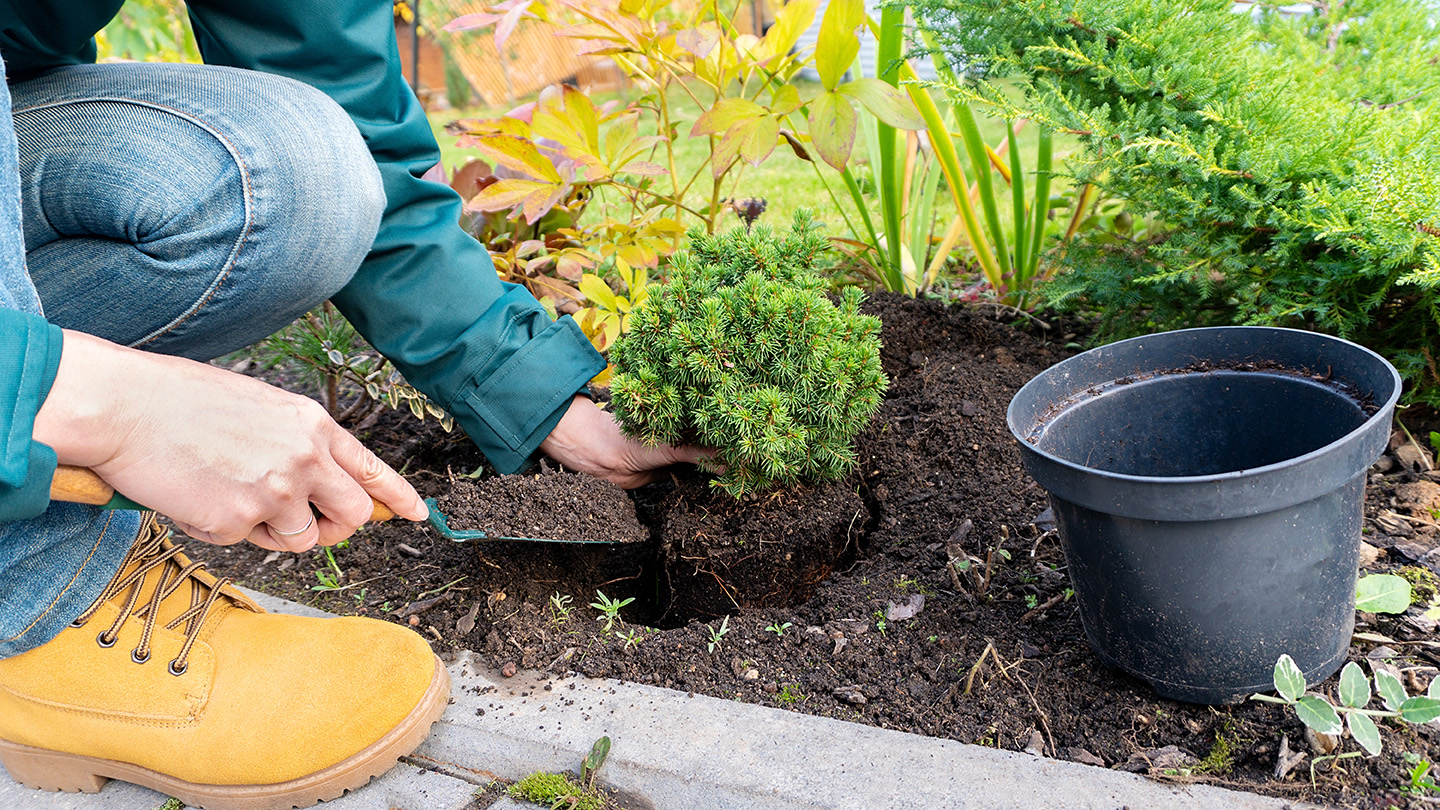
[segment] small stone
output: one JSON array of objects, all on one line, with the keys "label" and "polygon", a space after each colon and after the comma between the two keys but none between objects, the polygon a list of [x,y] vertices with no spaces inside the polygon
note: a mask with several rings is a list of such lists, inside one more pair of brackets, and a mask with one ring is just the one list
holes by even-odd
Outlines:
[{"label": "small stone", "polygon": [[1433,460],[1428,452],[1415,444],[1406,442],[1394,451],[1395,460],[1405,469],[1416,472],[1434,470]]},{"label": "small stone", "polygon": [[1024,753],[1037,757],[1044,756],[1045,752],[1045,744],[1044,737],[1038,729],[1032,729],[1027,744],[1024,749]]},{"label": "small stone", "polygon": [[1134,773],[1163,772],[1169,770],[1175,770],[1194,765],[1198,760],[1193,754],[1176,746],[1170,745],[1162,748],[1136,752],[1118,769]]},{"label": "small stone", "polygon": [[1062,753],[1064,758],[1070,761],[1097,767],[1106,767],[1105,760],[1083,748],[1077,747],[1069,747],[1064,749]]},{"label": "small stone", "polygon": [[1360,547],[1359,560],[1359,567],[1364,568],[1368,568],[1375,565],[1382,553],[1381,549],[1367,542],[1362,542]]},{"label": "small stone", "polygon": [[1022,642],[1020,646],[1020,650],[1022,657],[1030,659],[1038,658],[1043,654],[1043,650],[1027,642]]},{"label": "small stone", "polygon": [[978,408],[974,402],[967,400],[963,400],[961,406],[961,414],[967,417],[972,417],[976,415]]},{"label": "small stone", "polygon": [[773,694],[777,693],[779,689],[778,684],[771,682],[767,682],[762,687],[763,691],[769,694]]},{"label": "small stone", "polygon": [[508,662],[501,667],[501,676],[508,678],[512,677],[517,673],[518,669],[516,662]]},{"label": "small stone", "polygon": [[743,680],[750,681],[758,680],[760,675],[758,669],[752,668],[745,671],[742,676]]},{"label": "small stone", "polygon": [[859,686],[852,686],[836,687],[832,693],[839,700],[855,705],[864,705],[868,703],[868,699]]},{"label": "small stone", "polygon": [[1370,468],[1373,473],[1382,475],[1390,472],[1395,469],[1397,463],[1390,455],[1382,455]]},{"label": "small stone", "polygon": [[408,621],[409,626],[414,627],[418,627],[421,621],[418,615],[413,614],[409,616]]}]

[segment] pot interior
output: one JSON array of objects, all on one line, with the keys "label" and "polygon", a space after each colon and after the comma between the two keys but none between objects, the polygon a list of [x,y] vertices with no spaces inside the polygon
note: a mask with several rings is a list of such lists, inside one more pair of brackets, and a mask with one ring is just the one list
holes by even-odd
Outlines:
[{"label": "pot interior", "polygon": [[1279,370],[1213,370],[1177,371],[1127,378],[1091,388],[1079,396],[1052,409],[1031,439],[1037,449],[1088,468],[1127,475],[1162,477],[1205,476],[1246,470],[1283,462],[1313,452],[1337,440],[1364,424],[1369,415],[1364,407],[1341,388],[1306,375]]}]

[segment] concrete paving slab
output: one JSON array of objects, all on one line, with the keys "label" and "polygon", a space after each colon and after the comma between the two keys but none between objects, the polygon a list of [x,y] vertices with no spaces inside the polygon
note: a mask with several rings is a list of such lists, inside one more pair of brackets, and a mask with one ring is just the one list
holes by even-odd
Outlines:
[{"label": "concrete paving slab", "polygon": [[[610,735],[614,746],[601,778],[634,810],[788,810],[792,808],[1011,810],[1279,810],[1306,806],[1202,785],[1177,788],[1130,774],[757,706],[618,681],[543,677],[526,672],[507,680],[466,652],[451,662],[452,702],[429,739],[397,768],[366,787],[320,807],[324,810],[459,810],[471,804],[473,793],[496,778],[515,780],[537,770],[574,771],[597,738]],[[0,771],[0,810],[157,810],[166,796],[116,781],[95,795],[41,793],[18,786]],[[251,592],[269,611],[327,616],[315,609]],[[504,810],[533,807],[504,798],[489,807]]]},{"label": "concrete paving slab", "polygon": [[660,809],[757,810],[800,808],[951,808],[1081,810],[1280,810],[1301,805],[1207,786],[1173,787],[1131,774],[735,702],[611,680],[553,679],[524,674],[507,679],[465,655],[452,665],[453,704],[411,761],[445,764],[514,780],[536,770],[573,771],[596,739],[609,735],[614,745],[601,777],[637,804]]}]

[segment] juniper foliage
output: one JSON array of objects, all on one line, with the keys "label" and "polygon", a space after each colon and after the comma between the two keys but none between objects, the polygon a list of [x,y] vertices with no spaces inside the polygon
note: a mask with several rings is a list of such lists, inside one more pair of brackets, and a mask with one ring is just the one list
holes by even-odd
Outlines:
[{"label": "juniper foliage", "polygon": [[[1436,341],[1440,328],[1440,8],[1423,0],[1313,0],[1300,15],[1265,2],[1243,5],[1221,0],[901,0],[914,8],[941,54],[970,68],[973,83],[948,90],[1080,135],[1083,149],[1069,159],[1069,172],[1169,224],[1158,236],[1137,244],[1089,233],[1065,257],[1070,269],[1048,288],[1051,303],[1095,308],[1118,337],[1168,327],[1237,323],[1279,325],[1326,331],[1376,347],[1397,363],[1421,399],[1440,406]],[[1016,77],[1025,99],[1008,98],[997,77]]]},{"label": "juniper foliage", "polygon": [[611,388],[615,413],[624,432],[650,445],[690,442],[719,449],[715,464],[724,469],[713,484],[736,496],[801,481],[840,478],[855,462],[852,440],[876,410],[888,383],[879,363],[879,319],[859,313],[863,293],[847,287],[836,306],[826,295],[827,283],[813,271],[814,261],[828,245],[809,213],[800,211],[787,234],[762,225],[712,236],[692,229],[689,250],[675,253],[666,285],[652,285],[649,300],[631,315],[630,330],[613,345],[610,357],[616,368]]}]

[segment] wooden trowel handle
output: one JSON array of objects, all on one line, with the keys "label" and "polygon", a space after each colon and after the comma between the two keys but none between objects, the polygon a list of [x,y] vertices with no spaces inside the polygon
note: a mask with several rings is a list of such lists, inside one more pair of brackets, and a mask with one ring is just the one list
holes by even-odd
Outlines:
[{"label": "wooden trowel handle", "polygon": [[[142,509],[146,508],[115,492],[113,488],[89,468],[62,465],[56,468],[50,490],[51,500],[94,505],[110,508]],[[372,498],[372,512],[369,522],[388,521],[396,515],[384,504]]]}]

